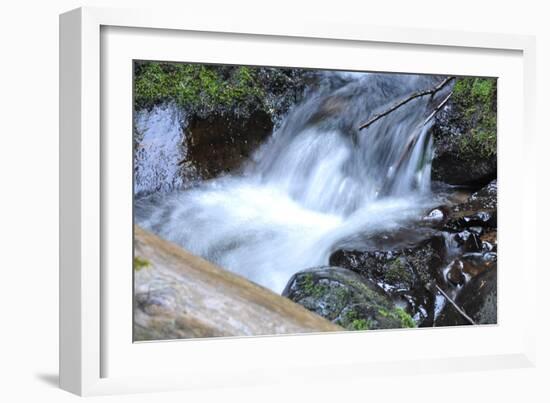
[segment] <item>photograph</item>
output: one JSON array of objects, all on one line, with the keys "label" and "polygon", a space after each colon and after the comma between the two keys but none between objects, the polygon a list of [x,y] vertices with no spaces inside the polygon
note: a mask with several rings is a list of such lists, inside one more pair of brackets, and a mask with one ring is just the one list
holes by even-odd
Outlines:
[{"label": "photograph", "polygon": [[170,0],[23,0],[3,3],[2,41],[2,200],[3,263],[1,369],[3,402],[74,403],[90,397],[92,403],[332,403],[339,401],[462,403],[471,396],[482,402],[547,402],[550,364],[549,299],[545,297],[550,277],[545,251],[550,242],[549,196],[550,136],[545,116],[550,104],[550,23],[544,2],[350,1],[335,2],[282,0],[263,4],[242,0],[185,2]]},{"label": "photograph", "polygon": [[404,72],[347,71],[304,68],[133,60],[133,167],[127,167],[133,178],[133,342],[219,337],[269,336],[291,334],[488,325],[497,325],[497,78]]}]

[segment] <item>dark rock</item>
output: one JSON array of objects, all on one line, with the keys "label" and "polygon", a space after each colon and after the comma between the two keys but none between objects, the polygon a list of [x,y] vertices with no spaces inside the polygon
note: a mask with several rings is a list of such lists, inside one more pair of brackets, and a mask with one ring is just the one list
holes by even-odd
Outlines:
[{"label": "dark rock", "polygon": [[388,295],[372,281],[344,268],[327,266],[312,268],[296,273],[289,281],[282,294],[288,298],[334,323],[352,330],[381,329],[407,327],[411,327],[415,325],[411,317],[400,308],[396,307]]},{"label": "dark rock", "polygon": [[496,267],[497,261],[497,254],[493,252],[487,252],[485,253],[470,253],[466,254],[461,257],[461,261],[463,262],[463,271],[469,275],[470,277],[474,277],[488,270]]},{"label": "dark rock", "polygon": [[456,286],[464,284],[466,278],[463,272],[463,262],[457,259],[455,259],[450,265],[447,273],[446,278],[449,282]]},{"label": "dark rock", "polygon": [[456,143],[447,143],[436,148],[435,155],[432,164],[432,179],[442,181],[449,184],[458,185],[479,186],[487,183],[496,177],[497,171],[497,161],[495,156],[489,159],[479,158],[473,160],[464,157]]},{"label": "dark rock", "polygon": [[258,68],[254,70],[257,77],[256,83],[261,87],[262,101],[258,100],[256,96],[247,98],[247,102],[240,102],[230,107],[226,107],[222,103],[214,105],[206,111],[192,109],[188,110],[188,123],[186,131],[188,153],[186,163],[196,167],[202,179],[209,179],[238,170],[245,162],[249,160],[255,150],[268,139],[272,132],[276,123],[287,113],[290,108],[302,99],[306,87],[306,83],[317,80],[315,72],[301,69],[286,69]]},{"label": "dark rock", "polygon": [[[469,316],[473,319],[476,324],[497,324],[497,273],[496,266],[475,277],[466,284],[455,299],[456,304]],[[466,325],[470,324],[450,303],[447,303],[436,320],[436,326],[442,326]]]},{"label": "dark rock", "polygon": [[[407,303],[409,311],[421,326],[430,326],[433,320],[432,312],[434,303],[434,295],[426,289],[425,285],[441,275],[439,269],[442,265],[445,255],[444,238],[436,232],[404,229],[398,232],[374,238],[364,244],[362,248],[343,247],[332,254],[329,260],[330,265],[348,268],[379,285],[394,298],[401,299]],[[400,241],[407,238],[408,242]]]},{"label": "dark rock", "polygon": [[495,229],[497,226],[497,182],[496,179],[477,192],[473,193],[466,202],[454,206],[450,212],[448,221],[444,224],[444,229],[455,232],[468,228],[470,232],[480,235],[490,229]]},{"label": "dark rock", "polygon": [[[476,187],[481,187],[497,177],[496,134],[496,83],[495,79],[459,78],[456,82],[453,94],[449,102],[436,116],[431,132],[433,136],[435,150],[432,165],[432,179],[454,185],[462,185]],[[478,92],[481,87],[488,91],[483,93]]]},{"label": "dark rock", "polygon": [[487,232],[482,235],[481,235],[480,239],[482,242],[483,247],[483,251],[489,251],[496,252],[498,244],[497,239],[497,230],[493,231]]},{"label": "dark rock", "polygon": [[495,179],[488,184],[484,187],[471,195],[466,203],[470,209],[474,210],[478,210],[482,209],[487,210],[492,210],[497,208],[497,195],[498,191],[497,180]]},{"label": "dark rock", "polygon": [[470,215],[464,215],[458,218],[458,225],[461,227],[478,227],[476,226],[485,227],[489,227],[494,228],[497,224],[497,216],[496,211],[489,212],[487,211],[480,211]]},{"label": "dark rock", "polygon": [[233,115],[221,115],[213,114],[205,118],[194,117],[190,121],[188,127],[188,160],[198,169],[200,176],[204,179],[209,179],[236,170],[248,159],[255,149],[267,139],[273,128],[271,117],[263,111],[256,111],[246,118]]},{"label": "dark rock", "polygon": [[456,243],[465,252],[479,252],[482,248],[482,243],[478,235],[473,231],[465,230],[460,232],[453,235],[453,239]]}]

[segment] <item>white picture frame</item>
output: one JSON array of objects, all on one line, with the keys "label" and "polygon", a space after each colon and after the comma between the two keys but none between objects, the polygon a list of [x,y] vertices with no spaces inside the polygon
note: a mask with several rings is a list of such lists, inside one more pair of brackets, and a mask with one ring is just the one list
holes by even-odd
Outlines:
[{"label": "white picture frame", "polygon": [[[219,20],[162,11],[81,8],[61,15],[60,20],[60,384],[63,389],[81,395],[128,393],[223,386],[240,386],[311,379],[345,378],[385,373],[395,374],[533,366],[535,358],[535,324],[531,316],[512,324],[507,318],[507,298],[513,285],[499,272],[499,325],[479,330],[456,328],[360,333],[184,341],[135,344],[126,337],[132,318],[116,327],[131,302],[127,294],[133,285],[124,283],[128,277],[112,276],[108,254],[109,246],[104,232],[117,213],[111,199],[126,200],[113,193],[118,188],[122,193],[127,187],[119,179],[124,172],[109,163],[109,155],[126,144],[113,142],[104,136],[115,128],[125,131],[132,123],[126,118],[131,102],[131,92],[126,94],[131,77],[106,81],[107,75],[116,70],[123,74],[130,58],[177,60],[166,58],[175,43],[191,32],[195,38],[216,34],[212,42],[237,39],[250,46],[295,46],[301,50],[324,46],[341,53],[339,60],[319,61],[312,50],[298,65],[332,68],[349,68],[393,71],[400,56],[419,52],[431,61],[432,68],[413,60],[402,70],[408,72],[442,73],[450,61],[470,57],[488,63],[466,68],[457,62],[456,72],[487,73],[502,68],[504,94],[517,94],[513,102],[503,97],[499,88],[499,252],[507,243],[516,242],[515,253],[499,253],[499,265],[520,265],[515,287],[536,276],[536,253],[527,252],[527,234],[535,234],[536,213],[533,207],[536,185],[533,118],[535,85],[534,38],[527,36],[375,27],[308,21],[295,25],[235,18]],[[460,350],[410,353],[398,349],[394,354],[338,359],[319,359],[314,352],[321,345],[330,350],[340,343],[343,336],[350,347],[375,339],[379,350],[407,339],[436,346],[445,338],[496,340],[484,354],[484,344],[466,354]],[[382,53],[378,62],[352,64],[346,53],[368,49]],[[247,55],[235,44],[234,52],[240,53],[242,61],[273,64],[261,50]],[[126,232],[120,245],[130,246],[132,227],[121,222],[114,227],[109,239]],[[535,312],[536,295],[523,287],[523,312]],[[223,62],[228,56],[220,52],[209,56],[196,51],[195,61]],[[519,154],[524,164],[513,172],[506,168],[511,149]],[[507,231],[515,224],[500,212],[501,204],[504,212],[515,206],[519,209],[515,232]],[[166,370],[155,373],[135,369],[137,362],[154,363]],[[121,109],[123,117],[111,122],[107,105]],[[301,357],[282,360],[280,352],[289,349],[301,352]],[[115,284],[124,284],[120,301],[109,298]],[[510,180],[521,180],[523,192],[514,191],[505,185]],[[131,37],[141,33],[140,51],[131,46]],[[220,362],[216,370],[200,363],[201,358]],[[503,113],[519,105],[520,109],[512,119]],[[296,50],[281,58],[281,65],[286,65]],[[131,274],[131,260],[121,253],[119,262],[127,262]],[[111,66],[103,58],[122,59]],[[186,360],[168,360],[179,354],[185,354]],[[445,53],[449,58],[435,58],[434,52]],[[200,48],[189,43],[188,51]],[[234,360],[231,366],[222,364]]]}]

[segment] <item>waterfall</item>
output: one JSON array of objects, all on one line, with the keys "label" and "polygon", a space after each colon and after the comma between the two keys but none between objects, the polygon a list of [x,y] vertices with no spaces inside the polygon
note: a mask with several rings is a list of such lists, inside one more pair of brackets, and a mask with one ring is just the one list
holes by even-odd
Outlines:
[{"label": "waterfall", "polygon": [[[431,162],[433,151],[427,118],[446,93],[414,99],[360,132],[357,128],[372,116],[385,110],[413,92],[432,87],[442,78],[430,76],[361,73],[347,74],[326,72],[315,91],[308,93],[304,101],[289,112],[267,142],[260,147],[245,167],[243,174],[205,182],[191,189],[135,199],[136,223],[227,269],[242,275],[277,292],[281,292],[289,278],[299,270],[328,263],[329,256],[336,246],[358,235],[390,230],[416,218],[434,203],[430,195]],[[173,160],[184,158],[184,151],[178,148],[179,155],[171,156],[167,149],[173,146],[174,128],[167,128],[158,152]],[[171,187],[178,184],[173,176]]]}]

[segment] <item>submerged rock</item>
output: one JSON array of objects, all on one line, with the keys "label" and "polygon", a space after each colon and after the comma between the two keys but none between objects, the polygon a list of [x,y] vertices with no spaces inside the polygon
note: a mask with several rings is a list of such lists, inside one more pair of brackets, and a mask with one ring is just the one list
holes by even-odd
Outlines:
[{"label": "submerged rock", "polygon": [[[442,265],[445,253],[443,237],[434,231],[402,229],[402,231],[391,235],[385,235],[368,243],[362,248],[342,248],[333,253],[329,260],[329,264],[350,269],[382,287],[387,293],[393,297],[406,302],[409,311],[421,326],[430,326],[433,320],[434,295],[426,289],[425,285],[440,276],[439,269]],[[405,243],[397,241],[402,237],[409,241]]]},{"label": "submerged rock", "polygon": [[308,269],[297,273],[290,279],[282,295],[327,319],[350,330],[385,329],[407,327],[414,327],[415,323],[412,319],[402,308],[396,307],[388,295],[373,282],[347,269],[336,267],[326,266]]}]

